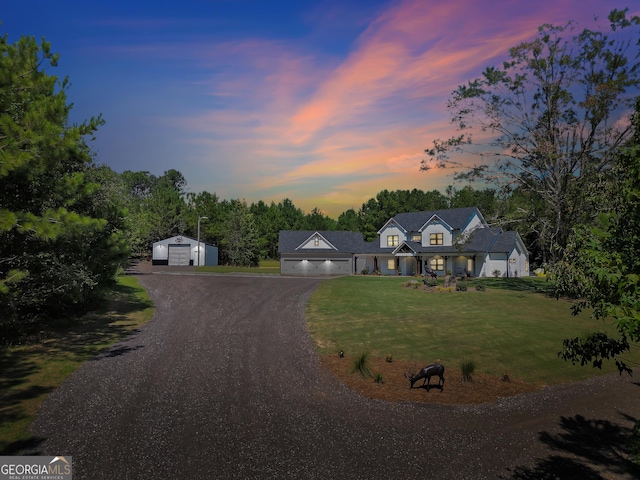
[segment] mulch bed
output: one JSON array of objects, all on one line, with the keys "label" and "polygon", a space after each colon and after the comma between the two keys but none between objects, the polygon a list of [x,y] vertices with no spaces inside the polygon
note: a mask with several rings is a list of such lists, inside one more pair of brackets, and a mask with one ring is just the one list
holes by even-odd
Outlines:
[{"label": "mulch bed", "polygon": [[384,358],[369,358],[369,367],[373,376],[381,373],[383,383],[376,383],[373,377],[365,377],[358,373],[352,373],[354,359],[347,356],[342,358],[335,354],[321,357],[322,365],[334,374],[336,378],[353,390],[367,397],[392,402],[420,402],[442,404],[474,404],[495,402],[498,398],[512,396],[539,390],[539,386],[527,383],[511,377],[507,379],[479,373],[473,374],[472,381],[464,381],[460,369],[445,366],[445,387],[437,387],[438,377],[431,377],[431,388],[422,387],[422,380],[416,382],[413,389],[409,388],[410,382],[403,375],[409,370],[416,372],[424,366],[404,361],[387,362]]}]

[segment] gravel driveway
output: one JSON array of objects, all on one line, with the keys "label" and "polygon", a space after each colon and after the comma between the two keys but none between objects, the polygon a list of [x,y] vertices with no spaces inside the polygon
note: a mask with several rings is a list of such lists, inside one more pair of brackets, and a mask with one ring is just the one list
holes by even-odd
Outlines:
[{"label": "gravel driveway", "polygon": [[178,275],[167,272],[139,276],[156,304],[156,315],[144,329],[77,370],[43,405],[31,432],[42,440],[34,454],[73,455],[74,479],[218,479],[270,478],[289,479],[356,479],[635,478],[623,472],[629,465],[620,449],[635,421],[640,418],[640,385],[628,377],[608,376],[476,406],[438,406],[422,404],[389,404],[357,396],[321,369],[304,322],[304,304],[322,279],[236,276]]}]

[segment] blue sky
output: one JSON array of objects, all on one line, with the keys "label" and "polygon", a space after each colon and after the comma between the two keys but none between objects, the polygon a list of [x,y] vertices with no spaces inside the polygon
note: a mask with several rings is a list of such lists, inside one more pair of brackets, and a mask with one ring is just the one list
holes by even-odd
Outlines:
[{"label": "blue sky", "polygon": [[[61,55],[59,66],[50,73],[70,77],[69,101],[73,103],[72,120],[78,122],[101,113],[106,121],[92,145],[97,161],[118,170],[148,171],[158,176],[172,167],[184,173],[190,191],[215,193],[221,198],[271,202],[289,198],[306,212],[316,207],[334,218],[349,208],[356,209],[383,189],[443,189],[453,182],[446,171],[419,172],[423,152],[435,138],[445,138],[453,134],[446,109],[447,99],[456,86],[477,77],[486,66],[499,64],[506,56],[508,48],[535,36],[537,27],[544,22],[562,25],[572,19],[582,26],[593,25],[594,15],[603,20],[614,6],[609,0],[448,0],[251,1],[237,0],[99,2],[3,0],[0,32],[14,42],[20,35],[44,36]],[[638,0],[627,2],[633,13],[640,14]]]}]

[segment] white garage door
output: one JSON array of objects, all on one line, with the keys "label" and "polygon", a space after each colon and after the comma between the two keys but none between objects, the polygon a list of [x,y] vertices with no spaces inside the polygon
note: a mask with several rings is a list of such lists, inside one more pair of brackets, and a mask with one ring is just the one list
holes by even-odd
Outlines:
[{"label": "white garage door", "polygon": [[173,266],[188,266],[190,263],[190,245],[169,245],[168,252],[168,265]]}]

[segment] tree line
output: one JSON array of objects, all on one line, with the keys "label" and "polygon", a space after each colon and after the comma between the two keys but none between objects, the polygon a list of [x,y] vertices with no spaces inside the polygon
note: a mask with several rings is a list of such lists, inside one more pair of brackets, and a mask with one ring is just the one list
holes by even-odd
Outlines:
[{"label": "tree line", "polygon": [[[219,247],[219,263],[237,266],[256,266],[260,260],[278,259],[278,235],[281,230],[311,230],[315,231],[342,230],[361,232],[367,241],[375,240],[378,231],[388,219],[402,212],[433,210],[477,206],[490,223],[514,225],[518,223],[509,212],[511,200],[518,199],[517,192],[499,193],[494,189],[477,190],[470,186],[459,188],[449,186],[444,193],[437,190],[383,190],[363,204],[358,210],[349,209],[334,219],[325,214],[317,207],[308,212],[296,207],[291,199],[285,198],[277,203],[260,201],[249,203],[242,199],[220,199],[215,192],[189,192],[187,181],[181,172],[171,169],[158,177],[146,171],[116,173],[105,165],[90,165],[87,171],[87,178],[99,185],[103,202],[123,211],[125,226],[122,232],[133,257],[149,257],[153,242],[177,235],[185,235],[196,239],[200,217],[200,240]],[[521,230],[526,234],[524,223]]]}]

